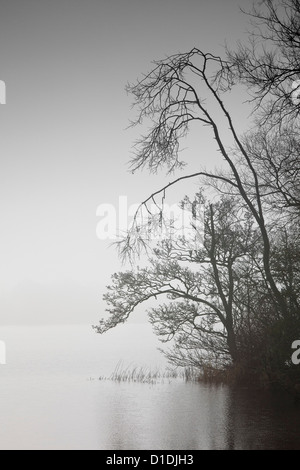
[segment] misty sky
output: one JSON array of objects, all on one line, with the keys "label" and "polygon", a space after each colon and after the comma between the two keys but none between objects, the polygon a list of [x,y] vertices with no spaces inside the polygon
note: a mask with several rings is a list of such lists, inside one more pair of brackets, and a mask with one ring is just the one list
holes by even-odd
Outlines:
[{"label": "misty sky", "polygon": [[[139,136],[139,128],[125,130],[133,115],[131,109],[131,97],[126,95],[125,85],[150,70],[152,61],[174,53],[187,51],[196,46],[206,51],[221,53],[225,41],[234,46],[237,40],[246,38],[247,20],[238,7],[250,8],[250,2],[243,0],[154,0],[150,1],[124,0],[11,0],[0,3],[0,79],[7,83],[7,104],[0,106],[1,159],[0,184],[1,210],[0,228],[1,238],[0,301],[1,323],[97,322],[103,311],[102,295],[112,273],[121,268],[117,255],[107,242],[96,238],[97,208],[102,203],[117,204],[119,196],[126,195],[130,203],[137,203],[170,179],[162,174],[154,177],[146,173],[129,174],[127,166],[133,141]],[[198,168],[198,156],[196,151],[191,167]],[[205,160],[210,158],[208,149],[201,157]]]}]

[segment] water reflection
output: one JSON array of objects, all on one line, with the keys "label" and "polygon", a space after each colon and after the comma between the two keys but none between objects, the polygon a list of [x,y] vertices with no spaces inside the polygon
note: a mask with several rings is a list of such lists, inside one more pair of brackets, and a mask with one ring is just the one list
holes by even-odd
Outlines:
[{"label": "water reflection", "polygon": [[300,408],[289,395],[280,392],[256,391],[245,389],[232,389],[228,388],[228,398],[226,414],[227,418],[226,433],[227,440],[226,445],[226,449],[267,449],[271,450],[282,449],[300,449]]},{"label": "water reflection", "polygon": [[174,449],[178,450],[215,449],[241,450],[260,449],[300,449],[300,409],[289,397],[267,392],[233,389],[229,387],[217,387],[198,384],[180,383],[150,385],[140,384],[112,384],[115,392],[110,395],[110,405],[107,411],[107,439],[104,448],[124,450],[135,449]]},{"label": "water reflection", "polygon": [[116,330],[111,336],[97,338],[89,327],[72,326],[43,328],[14,328],[2,331],[0,337],[6,342],[9,353],[8,365],[0,368],[0,450],[58,449],[75,450],[111,449],[120,450],[151,449],[155,450],[238,449],[300,449],[300,405],[284,394],[188,383],[181,381],[166,382],[153,385],[134,383],[117,383],[107,380],[87,380],[91,377],[107,376],[112,372],[121,356],[127,365],[137,357],[141,364],[152,364],[155,370],[160,357],[150,332],[143,327],[134,326],[123,331]]}]

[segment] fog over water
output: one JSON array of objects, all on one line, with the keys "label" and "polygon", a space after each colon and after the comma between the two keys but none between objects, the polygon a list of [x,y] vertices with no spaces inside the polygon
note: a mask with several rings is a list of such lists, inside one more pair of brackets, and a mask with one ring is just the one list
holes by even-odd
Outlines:
[{"label": "fog over water", "polygon": [[[115,209],[117,218],[127,219],[126,209],[120,208],[120,199],[132,207],[169,182],[171,175],[142,173],[132,174],[127,170],[133,143],[145,132],[145,127],[127,129],[129,122],[136,117],[131,109],[132,99],[124,90],[127,83],[131,83],[151,69],[154,61],[196,47],[216,55],[223,54],[225,41],[232,46],[247,36],[248,18],[239,11],[250,7],[248,0],[151,0],[9,0],[0,4],[0,104],[5,86],[5,104],[0,105],[0,260],[0,449],[183,449],[300,449],[300,408],[290,397],[266,392],[258,393],[164,378],[157,383],[118,383],[108,379],[117,366],[165,371],[169,365],[157,348],[161,346],[147,322],[146,306],[139,307],[128,323],[102,336],[96,335],[91,326],[98,323],[106,307],[102,298],[112,274],[124,268],[109,239],[100,239],[98,231],[100,208],[107,204]],[[192,173],[204,167],[220,168],[220,157],[214,142],[196,130],[184,141],[187,172]],[[229,106],[237,131],[242,132],[248,128],[249,115],[240,113],[241,103],[248,98],[238,92],[228,94]],[[198,181],[190,181],[170,190],[165,201],[171,205],[198,191]],[[4,346],[6,350],[6,366],[3,355]],[[174,179],[184,174],[176,172]]]},{"label": "fog over water", "polygon": [[299,427],[300,423],[299,405],[280,395],[219,387],[166,379],[153,383],[119,383],[108,380],[97,380],[101,377],[109,377],[121,358],[125,367],[141,366],[145,368],[165,370],[167,363],[157,350],[158,342],[148,325],[125,325],[102,337],[97,336],[88,326],[72,326],[30,327],[11,327],[1,328],[0,333],[7,345],[7,366],[0,366],[0,449],[158,449],[190,450],[201,449],[300,449]]}]

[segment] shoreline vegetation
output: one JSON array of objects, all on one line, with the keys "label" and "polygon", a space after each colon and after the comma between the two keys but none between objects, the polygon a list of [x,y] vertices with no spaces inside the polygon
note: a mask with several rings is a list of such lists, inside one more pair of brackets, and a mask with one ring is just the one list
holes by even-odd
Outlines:
[{"label": "shoreline vegetation", "polygon": [[120,361],[110,376],[103,376],[99,377],[99,381],[111,381],[119,383],[134,383],[155,385],[161,383],[169,382],[170,383],[174,380],[180,380],[189,383],[197,383],[220,386],[229,385],[227,386],[240,387],[258,390],[270,390],[287,392],[298,401],[300,398],[300,384],[285,376],[279,377],[271,376],[264,372],[252,371],[245,370],[240,366],[230,366],[225,369],[217,369],[213,367],[206,366],[201,369],[190,367],[182,367],[161,369],[159,368],[152,368],[144,366],[130,365],[126,366]]},{"label": "shoreline vegetation", "polygon": [[122,382],[133,383],[156,384],[179,379],[188,382],[197,382],[204,381],[204,377],[199,374],[199,370],[189,367],[184,367],[172,369],[167,367],[166,369],[154,368],[143,366],[130,365],[126,366],[120,361],[111,375],[107,377],[103,376],[99,377],[100,382],[107,380],[121,383]]},{"label": "shoreline vegetation", "polygon": [[[138,306],[149,304],[148,316],[155,333],[163,343],[172,343],[172,349],[164,355],[174,367],[196,367],[198,380],[215,383],[229,383],[239,386],[285,390],[299,394],[300,384],[299,350],[293,353],[300,343],[300,147],[299,133],[300,129],[300,0],[263,0],[254,4],[248,13],[253,34],[246,41],[238,43],[236,49],[225,48],[221,57],[197,47],[154,61],[152,70],[125,88],[132,97],[135,116],[131,121],[132,127],[146,123],[147,131],[136,140],[130,166],[133,174],[143,169],[154,175],[163,171],[174,176],[145,198],[138,208],[127,231],[116,244],[121,259],[131,267],[114,274],[103,298],[107,305],[106,314],[94,328],[99,334],[103,334],[120,324],[125,323]],[[188,179],[198,187],[193,195],[190,187],[178,193],[178,207],[182,213],[177,222],[177,215],[169,210],[169,191]],[[182,156],[186,139],[196,128],[200,130],[196,158],[198,171],[189,167],[190,155]],[[214,168],[207,164],[203,142],[211,144],[212,155],[219,154]],[[234,108],[230,93],[237,93],[240,98],[239,114]],[[147,380],[147,373],[132,371],[132,378]],[[242,114],[248,120],[245,129],[240,129],[237,124]],[[114,377],[129,380],[130,372],[119,372]],[[139,266],[142,253],[147,258],[146,266]],[[185,169],[181,177],[174,171]]]}]

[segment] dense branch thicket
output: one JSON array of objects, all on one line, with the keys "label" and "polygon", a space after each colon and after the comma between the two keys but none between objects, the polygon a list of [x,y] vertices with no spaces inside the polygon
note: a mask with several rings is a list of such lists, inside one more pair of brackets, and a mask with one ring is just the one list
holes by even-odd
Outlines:
[{"label": "dense branch thicket", "polygon": [[[127,89],[134,97],[137,116],[133,126],[147,121],[149,131],[136,144],[131,164],[132,172],[147,168],[153,174],[166,167],[168,174],[186,167],[180,148],[181,139],[198,126],[203,127],[221,158],[222,170],[209,171],[202,168],[200,141],[199,172],[180,177],[151,194],[140,206],[150,212],[149,205],[152,201],[159,210],[158,223],[173,224],[164,218],[164,206],[168,189],[183,180],[199,178],[202,186],[194,201],[184,200],[184,207],[190,210],[193,235],[164,239],[154,247],[149,242],[152,228],[157,227],[157,215],[147,221],[147,231],[142,225],[138,210],[131,230],[119,245],[120,255],[132,259],[132,255],[148,247],[149,267],[116,273],[105,297],[108,306],[108,318],[102,320],[96,330],[102,333],[125,321],[138,305],[151,301],[160,303],[149,310],[149,319],[162,341],[172,341],[172,349],[167,353],[171,362],[181,366],[212,367],[223,370],[231,366],[247,375],[263,375],[271,381],[288,383],[299,379],[299,373],[291,363],[291,343],[300,337],[300,256],[299,115],[299,106],[294,94],[298,90],[300,46],[300,2],[295,0],[263,0],[259,10],[256,6],[251,14],[256,29],[248,45],[239,45],[237,51],[227,51],[224,59],[196,48],[155,63],[152,71]],[[246,84],[253,95],[254,128],[240,136],[226,98],[228,93],[239,83]],[[203,221],[199,209],[199,202],[204,210]],[[199,220],[203,225],[203,233],[199,233]],[[260,49],[257,44],[260,40],[265,44]],[[208,186],[210,197],[204,194]]]},{"label": "dense branch thicket", "polygon": [[240,44],[236,51],[228,51],[227,57],[236,80],[246,84],[252,96],[253,103],[255,104],[254,111],[258,111],[263,123],[275,123],[279,125],[288,121],[299,128],[299,107],[294,105],[300,103],[300,84],[299,80],[300,74],[300,57],[299,53],[300,43],[300,0],[264,0],[260,2],[255,2],[253,9],[249,14],[252,27],[248,44]]},{"label": "dense branch thicket", "polygon": [[151,298],[157,300],[160,296],[170,301],[152,309],[149,316],[157,334],[165,341],[175,340],[175,349],[185,350],[185,361],[194,365],[207,360],[209,352],[211,359],[212,353],[220,364],[230,360],[238,360],[236,336],[244,320],[245,315],[249,315],[248,299],[251,282],[260,283],[264,291],[264,281],[261,277],[260,255],[258,249],[261,243],[261,236],[248,215],[231,199],[223,197],[220,203],[205,205],[205,213],[203,248],[194,250],[192,241],[184,238],[176,241],[164,240],[154,249],[153,258],[149,260],[149,267],[117,274],[113,276],[113,285],[109,288],[105,298],[109,306],[110,320],[100,322],[99,332],[104,332],[119,323],[124,322],[135,308]]}]

